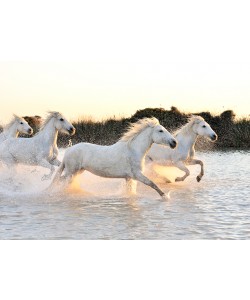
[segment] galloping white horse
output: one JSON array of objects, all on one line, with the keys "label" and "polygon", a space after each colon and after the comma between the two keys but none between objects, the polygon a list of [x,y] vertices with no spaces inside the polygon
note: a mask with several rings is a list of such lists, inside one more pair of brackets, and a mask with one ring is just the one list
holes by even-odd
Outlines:
[{"label": "galloping white horse", "polygon": [[[158,186],[144,175],[143,172],[144,161],[146,153],[153,143],[168,145],[173,148],[176,146],[176,141],[164,127],[160,125],[158,120],[154,118],[145,118],[133,124],[131,124],[129,129],[118,142],[110,146],[103,146],[86,143],[80,143],[66,150],[62,163],[58,170],[52,183],[52,186],[61,179],[63,179],[69,183],[76,175],[81,173],[86,170],[96,175],[109,178],[124,178],[127,180],[128,188],[136,180],[141,182],[155,189],[161,196],[165,196],[164,192],[160,190]],[[64,170],[65,175],[61,177]]]},{"label": "galloping white horse", "polygon": [[[202,160],[194,159],[195,151],[194,147],[196,140],[198,136],[204,136],[209,138],[213,141],[217,140],[217,134],[212,130],[210,126],[202,117],[198,116],[192,116],[187,124],[174,133],[174,135],[178,143],[177,147],[173,151],[168,148],[160,145],[153,145],[147,154],[146,163],[155,163],[161,165],[173,165],[186,173],[183,177],[177,177],[174,181],[184,181],[186,177],[190,175],[190,171],[188,169],[185,165],[185,163],[192,165],[198,164],[201,166],[201,170],[200,174],[196,178],[198,182],[199,182],[204,174],[204,166]],[[165,181],[169,183],[171,181],[165,177]]]},{"label": "galloping white horse", "polygon": [[0,144],[5,140],[9,138],[17,138],[20,132],[21,133],[31,135],[33,132],[33,130],[26,121],[25,119],[16,115],[13,115],[13,117],[12,121],[3,128],[3,132],[0,135]]},{"label": "galloping white horse", "polygon": [[41,166],[50,169],[50,174],[42,176],[42,180],[50,179],[52,175],[55,170],[55,166],[59,166],[60,162],[57,158],[58,154],[57,141],[58,133],[59,131],[73,135],[75,133],[75,129],[72,124],[63,117],[63,115],[58,112],[49,112],[48,116],[42,125],[40,130],[34,137],[30,138],[20,138],[16,139],[12,138],[4,141],[0,146],[0,160],[4,163],[9,167],[13,167],[14,165],[19,163],[31,165]]}]

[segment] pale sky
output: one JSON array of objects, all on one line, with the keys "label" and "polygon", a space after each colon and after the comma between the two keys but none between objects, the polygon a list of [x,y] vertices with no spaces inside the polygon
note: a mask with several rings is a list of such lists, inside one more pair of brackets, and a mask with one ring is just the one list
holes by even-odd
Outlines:
[{"label": "pale sky", "polygon": [[239,115],[247,116],[250,112],[250,48],[248,39],[250,24],[246,3],[238,0],[237,5],[228,1],[211,1],[205,4],[200,1],[143,1],[137,0],[122,2],[110,0],[104,1],[58,1],[54,0],[39,2],[27,0],[21,1],[10,0],[1,4],[0,15],[0,123],[8,122],[13,112],[20,115],[45,115],[47,110],[58,110],[71,119],[76,119],[82,116],[92,116],[99,119],[111,116],[129,116],[139,109],[150,107],[161,107],[168,109],[173,105],[184,111],[190,112],[207,111],[218,113],[231,108]]},{"label": "pale sky", "polygon": [[220,113],[227,109],[233,109],[238,115],[246,115],[250,113],[250,64],[222,63],[207,64],[181,63],[168,64],[160,63],[110,63],[28,62],[17,63],[3,62],[0,66],[0,95],[1,103],[0,120],[4,122],[9,119],[12,113],[23,115],[43,115],[49,110],[61,111],[67,118],[76,119],[82,116],[92,116],[99,119],[114,115],[118,116],[128,116],[132,114],[138,109],[149,107],[161,107],[168,109],[173,105],[184,111],[192,112],[205,111]]}]

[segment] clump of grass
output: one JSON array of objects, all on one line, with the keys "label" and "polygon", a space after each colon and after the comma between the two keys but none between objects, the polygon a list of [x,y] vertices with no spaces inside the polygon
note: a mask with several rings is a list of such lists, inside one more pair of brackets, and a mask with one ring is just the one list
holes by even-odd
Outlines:
[{"label": "clump of grass", "polygon": [[232,130],[233,140],[233,146],[236,148],[244,148],[249,149],[250,147],[250,123],[249,119],[243,118],[242,118],[235,123]]}]

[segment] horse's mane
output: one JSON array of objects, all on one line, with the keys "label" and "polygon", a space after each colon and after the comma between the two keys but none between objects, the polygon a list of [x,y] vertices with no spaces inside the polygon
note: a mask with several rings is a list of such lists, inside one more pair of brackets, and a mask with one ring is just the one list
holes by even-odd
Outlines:
[{"label": "horse's mane", "polygon": [[148,127],[154,127],[157,125],[159,125],[159,120],[153,117],[154,118],[145,118],[141,119],[135,123],[130,123],[130,124],[127,131],[124,133],[120,140],[121,141],[129,142],[129,143],[137,137],[142,131]]},{"label": "horse's mane", "polygon": [[13,113],[13,117],[11,121],[5,126],[4,125],[3,131],[5,131],[11,128],[12,125],[14,125],[14,123],[18,121],[19,122],[24,121],[22,122],[26,122],[23,118],[18,116],[14,114]]},{"label": "horse's mane", "polygon": [[181,133],[181,134],[186,135],[184,134],[189,134],[192,127],[195,123],[197,124],[205,120],[200,116],[196,115],[192,115],[192,116],[188,118],[188,123],[184,125],[175,131],[174,131],[173,135],[176,136]]},{"label": "horse's mane", "polygon": [[62,117],[61,113],[53,111],[49,111],[47,116],[45,120],[43,121],[41,125],[40,130],[39,132],[43,130],[53,117],[54,118],[59,118],[61,115]]}]

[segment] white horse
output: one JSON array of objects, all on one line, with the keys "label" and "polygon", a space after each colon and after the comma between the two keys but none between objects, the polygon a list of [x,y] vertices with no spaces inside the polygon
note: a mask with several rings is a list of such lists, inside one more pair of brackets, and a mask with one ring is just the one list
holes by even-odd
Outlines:
[{"label": "white horse", "polygon": [[7,139],[12,138],[17,138],[19,134],[19,133],[31,135],[33,132],[33,130],[29,125],[25,119],[16,115],[13,115],[13,117],[12,121],[3,128],[3,132],[0,135],[0,144]]},{"label": "white horse", "polygon": [[[153,145],[149,151],[147,155],[146,162],[151,164],[155,163],[161,165],[173,165],[186,173],[183,177],[177,177],[174,181],[184,181],[186,177],[190,175],[190,171],[188,169],[185,165],[185,163],[192,165],[198,164],[201,166],[201,170],[200,174],[196,178],[198,182],[199,182],[204,174],[204,165],[202,161],[194,158],[195,152],[194,148],[196,140],[198,136],[204,136],[209,138],[213,141],[217,140],[217,134],[212,130],[210,126],[202,117],[198,116],[192,116],[187,124],[174,133],[174,135],[178,143],[177,147],[172,150],[166,147],[159,145]],[[165,181],[169,183],[171,181],[165,177]]]},{"label": "white horse", "polygon": [[28,138],[20,138],[16,139],[12,138],[4,141],[0,146],[0,160],[4,163],[9,167],[13,167],[14,165],[19,163],[37,166],[41,166],[50,169],[50,174],[42,176],[42,180],[50,179],[52,175],[55,170],[55,166],[59,166],[61,162],[57,159],[58,153],[57,142],[58,132],[63,132],[72,135],[75,133],[75,129],[71,123],[65,119],[63,115],[58,112],[49,112],[48,116],[42,125],[40,130],[34,137]]},{"label": "white horse", "polygon": [[[176,146],[176,141],[164,127],[160,125],[158,120],[154,118],[145,118],[133,124],[131,124],[129,129],[118,142],[110,146],[103,146],[86,143],[80,143],[66,150],[62,163],[57,172],[51,186],[63,179],[67,183],[73,180],[74,177],[86,170],[96,175],[109,178],[125,178],[127,182],[127,187],[130,188],[135,179],[155,189],[163,198],[165,195],[156,184],[146,177],[143,173],[144,161],[146,153],[153,143],[168,145],[173,148]],[[65,175],[61,177],[63,170]]]}]

